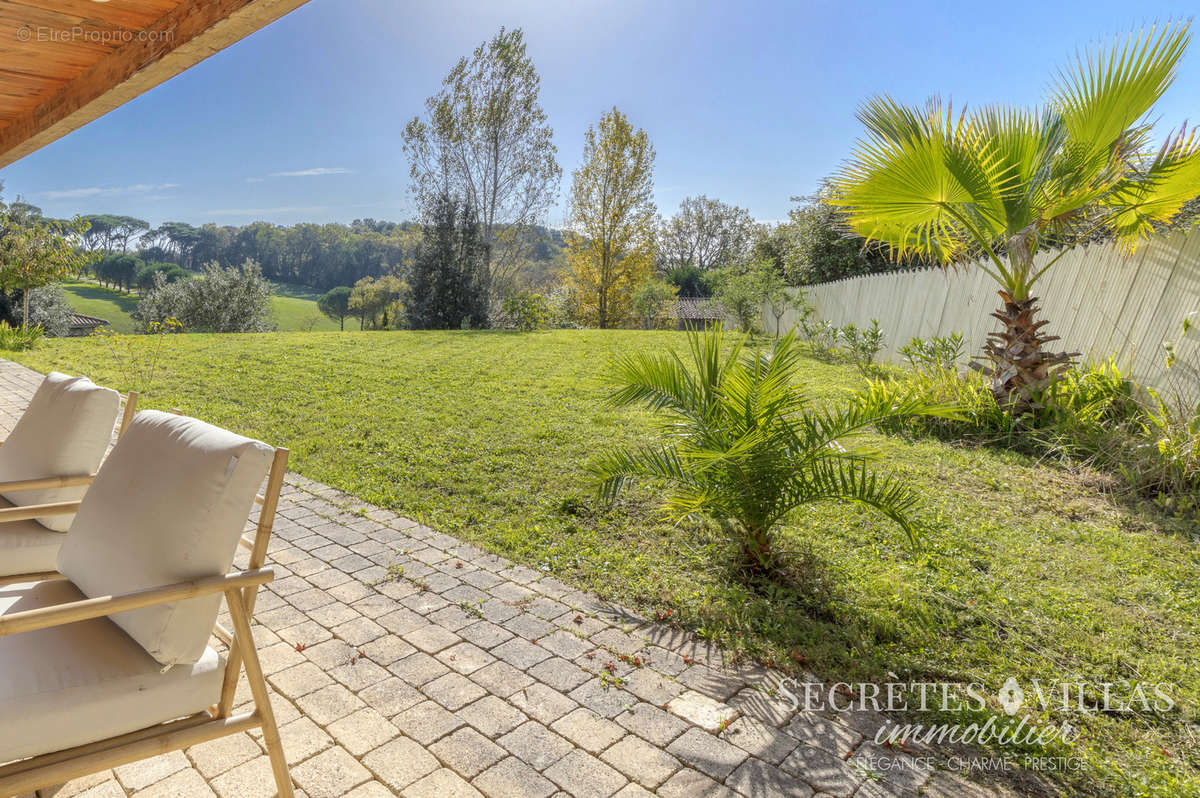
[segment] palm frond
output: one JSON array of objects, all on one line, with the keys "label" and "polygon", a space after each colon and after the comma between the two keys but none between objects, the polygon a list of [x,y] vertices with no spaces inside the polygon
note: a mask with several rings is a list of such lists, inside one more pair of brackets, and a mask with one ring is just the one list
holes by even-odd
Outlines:
[{"label": "palm frond", "polygon": [[786,497],[785,503],[799,506],[825,501],[841,501],[858,503],[876,510],[897,524],[908,536],[910,543],[916,544],[918,536],[916,526],[909,517],[919,500],[917,494],[897,479],[880,475],[867,464],[859,462],[820,463],[806,473],[804,480],[798,480]]},{"label": "palm frond", "polygon": [[1099,48],[1080,54],[1072,68],[1062,70],[1052,102],[1062,116],[1081,164],[1107,161],[1114,149],[1121,150],[1129,131],[1144,118],[1173,82],[1177,65],[1189,42],[1189,23],[1185,22],[1150,29],[1146,34],[1131,34],[1123,43],[1117,39],[1107,50]]},{"label": "palm frond", "polygon": [[635,478],[642,477],[663,480],[678,484],[694,484],[693,476],[683,465],[674,446],[661,446],[647,446],[631,449],[609,451],[598,458],[586,468],[597,481],[598,493],[603,500],[611,502],[632,484]]},{"label": "palm frond", "polygon": [[1014,181],[1013,171],[977,120],[931,112],[923,116],[886,98],[876,98],[859,111],[870,135],[866,140],[860,140],[849,162],[831,180],[831,203],[846,210],[850,227],[869,241],[881,241],[899,257],[915,256],[951,263],[972,259],[982,252],[991,252],[1006,228],[1005,197]]},{"label": "palm frond", "polygon": [[1114,213],[1107,225],[1120,242],[1130,249],[1141,238],[1147,237],[1155,231],[1155,224],[1166,224],[1190,200],[1200,195],[1200,140],[1195,131],[1181,129],[1177,135],[1169,138],[1142,172],[1125,181],[1106,198],[1104,205]]},{"label": "palm frond", "polygon": [[645,405],[652,410],[673,409],[684,409],[694,405],[698,390],[693,377],[674,353],[662,354],[637,353],[619,358],[613,363],[609,377],[610,382],[618,386],[609,396],[610,403],[617,406]]}]

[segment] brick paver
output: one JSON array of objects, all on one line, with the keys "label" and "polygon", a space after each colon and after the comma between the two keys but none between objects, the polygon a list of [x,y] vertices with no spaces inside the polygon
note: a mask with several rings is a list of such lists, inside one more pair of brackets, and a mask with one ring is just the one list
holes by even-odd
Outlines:
[{"label": "brick paver", "polygon": [[[568,587],[547,574],[509,561],[324,485],[288,474],[267,561],[277,578],[261,590],[254,626],[298,795],[314,798],[343,795],[366,798],[388,795],[506,798],[577,796],[771,796],[848,795],[868,784],[872,795],[908,795],[936,785],[941,795],[966,782],[916,765],[897,772],[871,775],[874,727],[879,721],[797,715],[769,696],[766,669],[730,666],[719,648]],[[275,792],[260,733],[254,731],[77,780],[45,795],[266,797]],[[0,359],[0,432],[10,430],[42,378],[33,371]],[[237,699],[244,705],[250,697],[243,683]]]}]

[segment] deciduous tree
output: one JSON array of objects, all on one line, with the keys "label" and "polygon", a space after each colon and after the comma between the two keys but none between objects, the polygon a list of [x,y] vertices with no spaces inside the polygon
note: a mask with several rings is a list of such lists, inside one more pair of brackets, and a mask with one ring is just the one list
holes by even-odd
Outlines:
[{"label": "deciduous tree", "polygon": [[461,58],[443,81],[442,91],[426,100],[427,119],[413,118],[404,129],[404,141],[418,202],[429,216],[445,190],[469,203],[478,213],[485,242],[489,244],[487,262],[490,281],[497,289],[507,285],[523,252],[530,244],[529,230],[556,199],[561,174],[549,124],[538,99],[540,79],[527,53],[522,30],[501,31],[489,41],[478,46],[470,58]]},{"label": "deciduous tree", "polygon": [[630,317],[633,291],[652,273],[655,207],[652,197],[654,150],[646,131],[634,128],[618,109],[614,108],[586,131],[583,161],[573,174],[570,202],[569,279],[576,290],[582,316],[589,323],[602,328],[618,325]]},{"label": "deciduous tree", "polygon": [[703,270],[726,267],[745,255],[753,243],[756,225],[748,210],[700,195],[683,199],[677,214],[662,226],[658,246],[658,255],[665,269],[690,266]]},{"label": "deciduous tree", "polygon": [[387,329],[395,319],[399,310],[397,304],[406,287],[402,279],[395,275],[384,275],[377,278],[365,277],[356,282],[349,299],[348,306],[352,313],[360,317],[360,328],[365,328],[369,325],[372,329]]},{"label": "deciduous tree", "polygon": [[646,329],[651,329],[660,324],[667,315],[667,311],[672,301],[676,298],[677,292],[673,285],[658,279],[649,279],[635,289],[632,300],[632,307],[634,315],[640,320]]},{"label": "deciduous tree", "polygon": [[0,212],[0,289],[8,291],[19,288],[23,293],[22,319],[29,319],[29,293],[31,289],[48,285],[77,274],[86,267],[92,256],[78,246],[81,237],[88,228],[88,223],[78,216],[68,221],[49,220],[27,213],[21,208],[4,207]]}]

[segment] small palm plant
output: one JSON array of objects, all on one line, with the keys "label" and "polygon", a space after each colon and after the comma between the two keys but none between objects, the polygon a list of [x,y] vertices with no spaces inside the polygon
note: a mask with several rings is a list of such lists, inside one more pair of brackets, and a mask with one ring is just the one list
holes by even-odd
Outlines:
[{"label": "small palm plant", "polygon": [[[1037,282],[1073,244],[1112,237],[1131,250],[1139,241],[1172,219],[1186,202],[1200,194],[1200,138],[1185,128],[1151,150],[1153,107],[1171,85],[1189,40],[1187,23],[1149,31],[1080,58],[1074,68],[1064,70],[1044,109],[1025,109],[982,105],[956,116],[934,98],[923,108],[906,107],[886,96],[871,99],[857,114],[868,132],[845,167],[831,181],[831,201],[846,213],[850,227],[868,240],[885,244],[896,258],[915,257],[948,265],[977,261],[997,284],[1003,307],[993,315],[1003,324],[983,348],[991,364],[979,368],[989,377],[994,395],[1015,414],[1033,410],[1057,374],[1069,367],[1075,355],[1047,350],[1056,337],[1047,334],[1037,316]],[[1060,250],[1035,262],[1040,250]]]},{"label": "small palm plant", "polygon": [[690,336],[690,365],[677,353],[628,355],[616,361],[613,379],[618,386],[609,399],[617,406],[643,405],[662,414],[663,442],[606,453],[592,467],[602,499],[613,500],[639,476],[662,482],[669,487],[664,509],[671,520],[704,515],[714,520],[739,546],[744,565],[753,572],[769,571],[775,561],[778,526],[798,507],[824,501],[854,501],[878,510],[916,539],[910,514],[917,496],[898,480],[877,474],[870,464],[871,451],[848,444],[878,423],[916,415],[951,415],[949,408],[932,406],[920,399],[880,400],[864,394],[831,409],[814,405],[797,382],[802,352],[791,332],[768,350],[746,351],[743,338],[729,343],[719,327]]}]

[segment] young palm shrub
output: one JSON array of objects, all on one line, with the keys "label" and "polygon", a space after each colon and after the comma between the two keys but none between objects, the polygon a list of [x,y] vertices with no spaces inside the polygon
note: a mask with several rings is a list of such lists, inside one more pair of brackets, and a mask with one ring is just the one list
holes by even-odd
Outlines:
[{"label": "young palm shrub", "polygon": [[607,453],[592,465],[601,497],[611,501],[637,477],[663,482],[668,488],[664,509],[671,521],[693,516],[709,516],[737,543],[745,566],[754,573],[770,570],[776,558],[778,528],[791,512],[802,506],[825,501],[856,502],[873,508],[896,523],[915,541],[915,529],[910,514],[918,498],[904,483],[873,470],[871,450],[851,443],[876,424],[916,415],[952,413],[950,409],[909,397],[879,401],[863,395],[835,407],[819,407],[810,400],[797,380],[802,350],[791,332],[768,350],[746,351],[743,338],[731,343],[719,328],[690,335],[690,364],[677,353],[628,355],[616,361],[611,402],[617,406],[643,405],[660,414],[664,441]]},{"label": "young palm shrub", "polygon": [[[867,103],[858,113],[867,133],[845,167],[832,180],[831,202],[844,210],[850,227],[868,240],[883,243],[897,259],[913,257],[949,265],[975,261],[996,283],[1003,305],[994,315],[1001,324],[983,349],[991,364],[980,366],[998,400],[1015,415],[1038,409],[1054,378],[1069,367],[1076,355],[1050,351],[1048,344],[1058,339],[1044,330],[1045,320],[1038,320],[1037,282],[1071,246],[1103,237],[1116,239],[1128,249],[1172,219],[1186,202],[1200,194],[1200,137],[1185,128],[1152,150],[1153,107],[1171,85],[1189,40],[1187,22],[1150,31],[1080,58],[1074,68],[1064,70],[1044,109],[1024,109],[983,105],[956,115],[934,98],[925,108],[906,107],[883,95]],[[1060,250],[1038,259],[1040,251]]]}]

